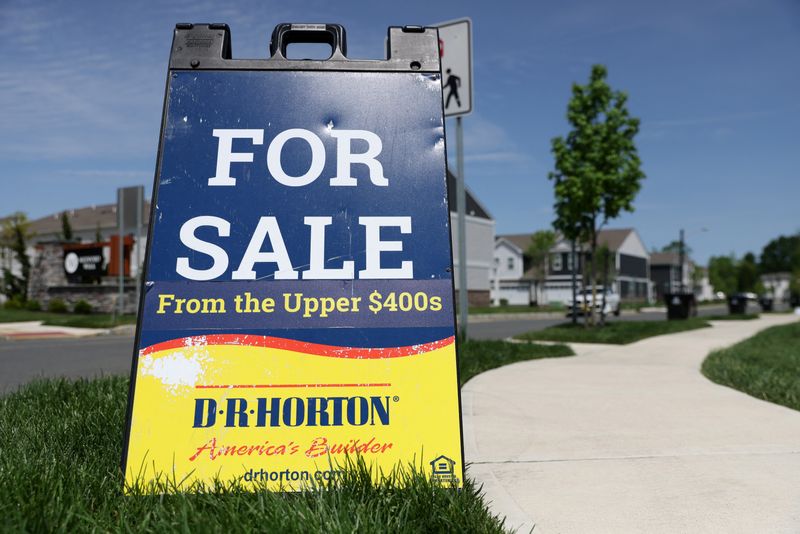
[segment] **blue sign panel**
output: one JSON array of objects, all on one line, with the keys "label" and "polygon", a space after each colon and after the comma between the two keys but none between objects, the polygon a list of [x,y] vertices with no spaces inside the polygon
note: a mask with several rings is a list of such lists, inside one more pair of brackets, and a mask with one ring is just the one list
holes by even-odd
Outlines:
[{"label": "blue sign panel", "polygon": [[[153,249],[164,252],[149,257],[142,346],[166,340],[171,329],[199,333],[238,329],[279,336],[279,329],[301,327],[300,338],[363,346],[394,346],[399,342],[421,343],[453,335],[451,266],[441,103],[430,97],[441,88],[439,76],[411,73],[213,72],[175,72],[170,82],[167,120],[154,217]],[[275,292],[275,287],[300,289],[306,294],[348,295],[362,299],[357,312],[311,312],[307,321],[294,321],[283,306],[268,316],[247,314],[223,317],[176,312],[176,299],[232,296],[244,287],[261,299]],[[410,310],[389,311],[380,298],[405,292],[424,294]],[[215,284],[186,284],[211,280]]]}]

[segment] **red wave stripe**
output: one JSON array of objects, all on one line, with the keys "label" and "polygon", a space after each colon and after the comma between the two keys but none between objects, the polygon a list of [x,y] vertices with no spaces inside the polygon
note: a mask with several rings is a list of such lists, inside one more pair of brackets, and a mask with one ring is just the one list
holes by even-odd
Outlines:
[{"label": "red wave stripe", "polygon": [[149,346],[140,350],[139,355],[141,356],[165,350],[197,346],[222,345],[252,346],[287,350],[312,355],[331,357],[355,359],[381,359],[412,356],[445,347],[454,343],[454,336],[432,342],[416,345],[385,348],[366,348],[333,346],[275,337],[244,334],[215,334],[217,335],[195,336],[175,339]]}]

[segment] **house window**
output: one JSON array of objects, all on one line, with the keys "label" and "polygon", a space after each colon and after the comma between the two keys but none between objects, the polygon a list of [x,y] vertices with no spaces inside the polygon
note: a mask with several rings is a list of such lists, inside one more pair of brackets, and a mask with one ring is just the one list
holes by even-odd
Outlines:
[{"label": "house window", "polygon": [[509,257],[508,259],[507,257],[507,269],[509,270],[513,270],[514,268],[514,259],[513,257]]},{"label": "house window", "polygon": [[555,254],[551,255],[551,266],[553,271],[561,271],[563,266],[562,265],[562,256],[559,252],[559,254]]}]

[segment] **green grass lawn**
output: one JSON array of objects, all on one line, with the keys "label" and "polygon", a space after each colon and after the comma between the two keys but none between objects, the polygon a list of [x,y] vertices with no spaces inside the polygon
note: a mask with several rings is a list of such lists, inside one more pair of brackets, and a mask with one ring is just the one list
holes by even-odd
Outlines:
[{"label": "green grass lawn", "polygon": [[491,340],[484,341],[470,340],[460,345],[459,362],[459,378],[462,385],[474,376],[488,370],[521,361],[544,358],[568,356],[575,354],[567,345],[518,344]]},{"label": "green grass lawn", "polygon": [[796,410],[800,410],[800,322],[787,325],[773,327],[763,331],[750,338],[731,347],[713,352],[707,357],[702,366],[702,373],[715,383],[731,387],[757,398],[783,405]]},{"label": "green grass lawn", "polygon": [[[490,514],[478,488],[467,478],[461,492],[438,486],[414,469],[397,470],[376,483],[364,463],[354,463],[336,488],[322,487],[296,494],[280,494],[263,491],[252,493],[230,486],[195,494],[122,496],[123,478],[119,467],[128,379],[121,377],[109,377],[88,381],[47,380],[32,383],[0,400],[0,530],[46,532],[177,532],[335,532],[408,532],[505,532],[503,522]],[[459,369],[462,382],[487,369],[523,360],[573,354],[568,347],[513,344],[497,341],[470,341],[462,345]]]},{"label": "green grass lawn", "polygon": [[715,321],[734,320],[752,320],[757,319],[761,316],[757,313],[747,313],[745,314],[739,314],[717,315],[704,317],[705,320]]},{"label": "green grass lawn", "polygon": [[126,315],[115,317],[110,314],[86,314],[64,313],[56,313],[41,311],[17,310],[0,308],[0,323],[6,322],[43,321],[45,325],[96,328],[108,328],[124,324],[136,324],[136,317],[133,315]]},{"label": "green grass lawn", "polygon": [[563,323],[540,331],[530,332],[516,336],[517,339],[526,340],[544,340],[562,342],[621,344],[627,344],[650,337],[707,327],[711,325],[702,318],[692,318],[687,320],[661,321],[612,321],[601,327],[587,328],[582,324]]},{"label": "green grass lawn", "polygon": [[127,378],[109,377],[90,381],[51,380],[38,382],[0,399],[0,530],[7,532],[282,532],[294,533],[407,532],[504,532],[502,521],[490,515],[476,485],[466,479],[462,492],[443,488],[410,471],[394,474],[380,482],[373,482],[364,464],[353,467],[334,492],[326,487],[295,494],[252,493],[229,487],[197,494],[147,495],[128,497],[122,495],[123,478],[119,467],[127,389]]},{"label": "green grass lawn", "polygon": [[478,315],[485,314],[529,313],[566,312],[566,307],[561,304],[553,304],[551,305],[536,306],[518,305],[484,306],[485,307],[469,307],[469,314],[474,314]]}]

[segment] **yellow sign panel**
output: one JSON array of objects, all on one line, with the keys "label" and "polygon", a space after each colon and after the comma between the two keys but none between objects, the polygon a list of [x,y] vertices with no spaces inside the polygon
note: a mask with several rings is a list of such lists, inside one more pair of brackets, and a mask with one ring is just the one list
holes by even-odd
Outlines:
[{"label": "yellow sign panel", "polygon": [[[388,473],[398,464],[429,465],[430,473],[443,481],[460,484],[453,464],[460,463],[461,451],[456,376],[453,338],[425,345],[387,349],[350,349],[258,336],[221,336],[187,338],[150,347],[139,355],[127,477],[128,484],[156,479],[167,465],[184,481],[237,480],[281,490],[300,489],[310,481],[323,482],[334,476],[345,455],[360,456]],[[436,387],[423,387],[420,377],[435,378]],[[435,461],[449,463],[449,468],[431,464]]]}]

